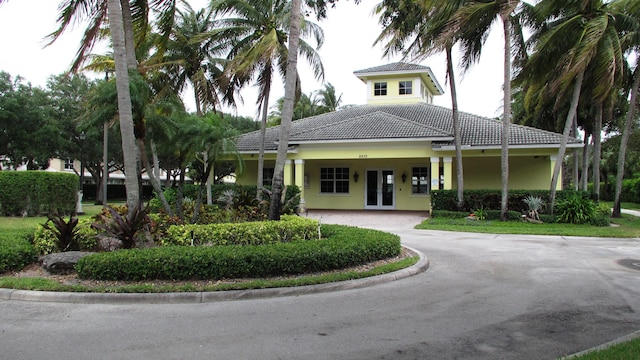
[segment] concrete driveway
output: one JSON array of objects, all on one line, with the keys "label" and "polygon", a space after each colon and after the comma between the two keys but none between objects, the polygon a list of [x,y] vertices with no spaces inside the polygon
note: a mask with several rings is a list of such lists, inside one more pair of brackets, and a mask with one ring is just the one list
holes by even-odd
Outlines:
[{"label": "concrete driveway", "polygon": [[406,279],[366,288],[309,295],[196,304],[125,304],[121,305],[42,303],[11,301],[0,301],[0,359],[21,359],[153,358],[164,359],[552,359],[592,347],[640,329],[640,242],[636,239],[609,239],[457,233],[415,230],[411,228],[422,219],[423,214],[310,212],[309,217],[322,217],[323,222],[365,226],[397,232],[405,244],[423,252],[429,257],[431,265],[428,271]]}]

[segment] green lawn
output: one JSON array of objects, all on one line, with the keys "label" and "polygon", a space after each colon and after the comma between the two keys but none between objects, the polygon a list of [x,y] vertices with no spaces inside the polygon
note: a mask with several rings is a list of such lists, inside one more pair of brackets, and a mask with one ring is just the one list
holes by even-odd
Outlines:
[{"label": "green lawn", "polygon": [[605,349],[586,353],[586,354],[574,357],[569,357],[573,360],[617,360],[640,359],[640,338],[636,338],[636,339],[614,345]]},{"label": "green lawn", "polygon": [[618,219],[611,219],[616,226],[604,227],[598,227],[590,225],[582,225],[551,223],[539,224],[517,221],[506,222],[485,220],[475,220],[459,219],[437,218],[427,219],[415,228],[420,229],[485,233],[508,234],[554,235],[569,236],[604,237],[631,238],[636,238],[640,237],[640,218],[629,215],[623,215],[623,217]]}]

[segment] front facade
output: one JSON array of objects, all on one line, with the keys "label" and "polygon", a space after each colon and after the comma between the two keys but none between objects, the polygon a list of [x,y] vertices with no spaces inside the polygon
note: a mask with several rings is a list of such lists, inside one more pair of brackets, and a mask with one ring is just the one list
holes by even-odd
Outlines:
[{"label": "front facade", "polygon": [[[397,63],[354,72],[367,86],[368,104],[295,121],[292,125],[287,162],[285,166],[285,185],[296,184],[301,190],[301,205],[309,209],[392,210],[430,211],[430,192],[434,189],[456,189],[455,156],[450,109],[432,105],[433,96],[441,95],[443,91],[428,67],[402,63]],[[514,189],[548,189],[562,135],[519,125],[511,125],[510,135],[509,166],[509,188]],[[463,149],[464,189],[501,189],[500,137],[502,122],[460,112]],[[259,131],[241,136],[237,142],[245,162],[245,171],[236,181],[241,184],[254,185],[257,180]],[[264,176],[267,186],[271,179],[275,162],[279,127],[266,129]],[[570,143],[571,148],[581,144]]]}]

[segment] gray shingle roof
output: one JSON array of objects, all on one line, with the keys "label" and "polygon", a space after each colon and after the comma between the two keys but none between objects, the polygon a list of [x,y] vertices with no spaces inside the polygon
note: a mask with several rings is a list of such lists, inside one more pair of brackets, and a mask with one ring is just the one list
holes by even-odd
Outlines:
[{"label": "gray shingle roof", "polygon": [[374,67],[361,70],[354,71],[354,74],[371,73],[383,72],[404,71],[431,71],[430,67],[416,64],[397,62],[398,63],[393,63]]},{"label": "gray shingle roof", "polygon": [[[434,148],[451,145],[453,137],[453,129],[451,119],[451,109],[422,103],[420,104],[385,105],[364,105],[294,121],[292,125],[289,145],[294,146],[299,143],[313,141],[345,141],[368,140],[391,141],[402,139],[419,139],[432,140]],[[500,146],[502,126],[501,121],[461,112],[459,116],[462,135],[462,144],[471,147],[478,146],[485,147]],[[509,142],[511,146],[542,146],[546,145],[557,146],[561,141],[561,134],[525,126],[512,124],[510,128]],[[259,147],[259,130],[239,137],[237,144],[239,150],[247,152],[257,151]],[[276,150],[277,146],[279,126],[266,130],[265,151]],[[580,141],[571,139],[571,143]]]}]

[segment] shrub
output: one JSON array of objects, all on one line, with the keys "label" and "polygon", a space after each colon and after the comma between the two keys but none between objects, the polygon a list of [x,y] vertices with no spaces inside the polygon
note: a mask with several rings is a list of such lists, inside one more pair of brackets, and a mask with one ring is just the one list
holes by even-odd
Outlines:
[{"label": "shrub", "polygon": [[[485,216],[486,220],[501,220],[501,210],[485,210]],[[522,220],[522,215],[520,212],[514,211],[507,211],[507,220],[510,221],[518,221]]]},{"label": "shrub", "polygon": [[445,210],[433,210],[431,213],[431,217],[436,218],[460,219],[462,219],[470,215],[469,214],[468,212],[451,211]]},{"label": "shrub", "polygon": [[78,223],[78,218],[74,216],[70,216],[68,222],[59,216],[49,216],[47,222],[41,225],[43,228],[53,233],[55,237],[56,247],[62,251],[77,251],[80,247],[76,240],[76,227]]},{"label": "shrub", "polygon": [[595,226],[600,226],[602,227],[610,225],[611,208],[605,204],[599,204],[595,209],[593,216],[591,220],[591,224]]},{"label": "shrub", "polygon": [[206,225],[183,225],[171,226],[167,231],[166,236],[161,239],[161,244],[165,246],[172,245],[258,245],[316,238],[318,222],[315,220],[284,214],[281,221],[270,221],[239,223],[210,224]]},{"label": "shrub", "polygon": [[142,249],[121,250],[110,253],[101,253],[82,258],[76,266],[79,276],[83,278],[106,280],[133,280],[156,279],[186,280],[193,279],[215,279],[247,277],[260,277],[288,275],[333,270],[362,264],[399,255],[401,250],[400,240],[398,236],[373,230],[333,225],[324,225],[323,230],[332,235],[327,239],[310,241],[299,241],[256,246],[166,247]]},{"label": "shrub", "polygon": [[[500,190],[464,190],[464,204],[463,209],[457,209],[457,190],[453,190],[433,190],[431,193],[432,210],[443,210],[473,212],[473,210],[483,206],[485,210],[501,210],[501,199]],[[521,212],[528,211],[528,206],[523,200],[528,197],[540,197],[544,202],[549,203],[549,190],[509,190],[508,209],[514,211]],[[564,190],[556,192],[556,202],[566,197],[576,193],[574,190]],[[585,192],[577,192],[581,196],[585,198],[589,198],[589,193]]]},{"label": "shrub", "polygon": [[[100,250],[96,231],[91,226],[91,221],[87,219],[80,220],[75,228],[75,241],[78,245],[78,249],[84,251],[96,251]],[[57,241],[55,233],[51,230],[46,228],[41,225],[38,225],[33,235],[33,245],[37,253],[42,255],[62,251]]]},{"label": "shrub", "polygon": [[545,223],[552,223],[556,222],[555,216],[553,216],[549,214],[539,214],[539,220]]},{"label": "shrub", "polygon": [[51,214],[73,214],[75,210],[78,187],[78,177],[70,173],[56,173],[41,171],[0,171],[0,211],[3,216],[16,216],[26,214],[30,216],[34,216],[44,212]]},{"label": "shrub", "polygon": [[593,201],[588,198],[586,198],[577,193],[575,193],[565,198],[557,201],[554,212],[557,221],[562,223],[583,224],[590,222],[595,214],[595,205]]},{"label": "shrub", "polygon": [[98,215],[101,221],[92,223],[92,227],[98,231],[98,238],[105,239],[117,239],[121,241],[123,248],[128,249],[136,247],[139,233],[144,227],[148,225],[150,221],[148,215],[148,208],[144,209],[140,207],[136,207],[131,216],[124,215],[115,208],[108,206],[109,216],[102,214]]},{"label": "shrub", "polygon": [[18,270],[31,263],[36,260],[36,252],[34,246],[30,243],[29,238],[31,231],[4,231],[0,233],[0,273],[8,271]]}]

